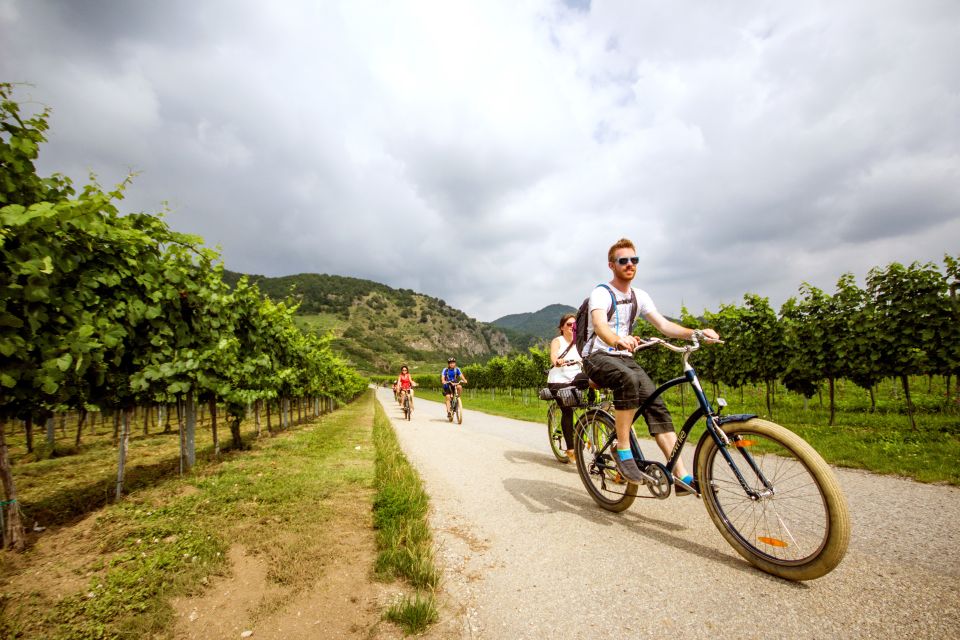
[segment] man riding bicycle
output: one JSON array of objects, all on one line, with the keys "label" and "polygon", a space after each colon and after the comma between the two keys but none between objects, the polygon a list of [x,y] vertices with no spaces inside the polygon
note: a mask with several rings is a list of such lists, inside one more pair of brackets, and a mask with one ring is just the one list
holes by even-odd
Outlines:
[{"label": "man riding bicycle", "polygon": [[451,416],[451,397],[454,393],[458,393],[457,388],[460,382],[467,383],[467,379],[456,365],[456,358],[450,357],[447,362],[447,367],[442,370],[441,374],[442,390],[444,397],[448,421]]},{"label": "man riding bicycle", "polygon": [[[632,321],[640,314],[661,333],[667,337],[690,340],[696,331],[671,322],[658,312],[649,294],[632,286],[639,260],[633,242],[624,238],[615,243],[608,251],[608,265],[614,275],[608,285],[597,285],[589,297],[588,337],[583,349],[583,370],[596,384],[613,390],[617,439],[617,449],[612,454],[619,472],[631,482],[641,485],[643,478],[631,452],[629,436],[636,411],[655,389],[655,385],[636,361],[633,355],[639,344],[638,338],[632,335]],[[662,398],[658,398],[644,415],[650,434],[668,459],[677,440],[671,417]],[[693,488],[693,477],[687,473],[682,461],[678,459],[673,472],[678,479],[676,495],[688,495]],[[717,341],[720,336],[712,329],[704,329],[702,335]]]}]

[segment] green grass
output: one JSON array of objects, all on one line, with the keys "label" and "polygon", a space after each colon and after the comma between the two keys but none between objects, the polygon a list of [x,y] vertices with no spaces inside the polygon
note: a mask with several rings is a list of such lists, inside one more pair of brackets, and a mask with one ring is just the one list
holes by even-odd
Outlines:
[{"label": "green grass", "polygon": [[389,608],[384,617],[389,620],[399,625],[408,634],[416,634],[421,632],[438,620],[438,613],[434,599],[432,595],[424,596],[420,594],[412,596],[407,596]]},{"label": "green grass", "polygon": [[[764,388],[720,389],[729,404],[724,413],[753,413],[787,427],[812,444],[828,462],[834,465],[908,477],[923,482],[939,482],[960,485],[960,412],[943,409],[945,391],[941,380],[918,379],[912,382],[911,392],[917,407],[917,431],[912,429],[902,401],[902,390],[888,381],[878,387],[876,412],[870,412],[869,393],[844,380],[838,383],[835,424],[830,426],[827,400],[815,397],[804,404],[803,397],[778,389],[772,415],[767,415]],[[537,399],[533,390],[496,391],[468,389],[464,390],[465,408],[537,423],[545,421],[548,403]],[[667,391],[666,399],[678,429],[695,406],[691,389],[686,388],[682,397],[678,388]],[[443,401],[439,391],[417,389],[418,398]],[[690,436],[694,441],[703,433],[703,425],[698,425]],[[705,391],[712,397],[713,389],[711,384]],[[639,435],[646,435],[645,429],[639,428]]]},{"label": "green grass", "polygon": [[435,593],[440,581],[440,574],[435,565],[432,536],[427,520],[429,501],[419,477],[402,452],[391,425],[381,406],[376,403],[373,435],[376,451],[374,518],[378,551],[375,570],[380,579],[404,578],[417,592],[393,605],[385,616],[402,626],[407,633],[419,633],[438,618]]},{"label": "green grass", "polygon": [[[374,479],[374,454],[372,442],[373,399],[370,395],[331,414],[290,429],[273,438],[252,439],[250,451],[228,453],[218,458],[201,454],[191,475],[176,477],[176,465],[165,473],[141,471],[165,466],[170,458],[176,459],[177,435],[140,437],[131,450],[129,472],[146,478],[121,501],[101,508],[87,531],[69,557],[77,577],[89,576],[82,588],[58,597],[30,586],[32,552],[3,560],[3,594],[0,604],[0,637],[68,639],[172,637],[173,620],[172,597],[197,592],[206,577],[225,572],[227,548],[237,543],[267,563],[269,579],[294,593],[314,583],[344,541],[336,539],[337,524],[352,527],[368,518]],[[26,514],[37,517],[65,506],[73,516],[101,507],[101,473],[115,474],[115,453],[106,435],[86,442],[75,455],[15,465],[14,470]],[[207,434],[200,428],[197,443],[202,449]]]}]

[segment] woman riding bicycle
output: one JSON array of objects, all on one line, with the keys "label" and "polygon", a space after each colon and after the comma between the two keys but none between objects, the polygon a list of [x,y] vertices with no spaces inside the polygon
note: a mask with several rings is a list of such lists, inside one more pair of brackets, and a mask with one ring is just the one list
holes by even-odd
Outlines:
[{"label": "woman riding bicycle", "polygon": [[[561,317],[558,327],[559,335],[553,339],[550,345],[550,360],[552,365],[547,378],[548,388],[555,392],[562,388],[576,386],[583,388],[587,386],[588,379],[581,369],[582,358],[576,348],[574,334],[575,314],[569,313]],[[566,455],[570,460],[574,460],[573,415],[574,411],[572,407],[565,406],[558,398],[557,403],[561,413],[561,427],[566,447]]]},{"label": "woman riding bicycle", "polygon": [[401,395],[400,396],[400,402],[401,406],[403,403],[402,394],[409,394],[411,411],[413,408],[413,400],[414,398],[413,387],[418,386],[412,377],[407,366],[403,365],[400,370],[399,376],[395,383],[395,385]]}]

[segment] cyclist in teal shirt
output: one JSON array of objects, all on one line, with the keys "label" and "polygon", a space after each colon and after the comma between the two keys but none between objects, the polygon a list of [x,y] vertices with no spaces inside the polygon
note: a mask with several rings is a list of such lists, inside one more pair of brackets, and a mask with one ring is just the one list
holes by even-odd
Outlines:
[{"label": "cyclist in teal shirt", "polygon": [[450,357],[446,368],[441,371],[442,390],[444,397],[448,420],[451,412],[451,397],[455,392],[455,384],[461,381],[464,383],[468,382],[462,372],[456,365],[456,358]]}]

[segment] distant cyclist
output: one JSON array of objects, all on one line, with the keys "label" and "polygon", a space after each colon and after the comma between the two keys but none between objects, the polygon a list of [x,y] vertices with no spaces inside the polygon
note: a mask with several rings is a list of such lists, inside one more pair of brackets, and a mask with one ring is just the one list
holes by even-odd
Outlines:
[{"label": "distant cyclist", "polygon": [[399,376],[395,383],[396,388],[399,390],[400,396],[399,400],[401,405],[403,404],[403,394],[409,394],[410,400],[410,408],[413,409],[414,405],[413,401],[414,397],[413,388],[419,385],[412,379],[412,377],[407,366],[403,365],[400,370]]},{"label": "distant cyclist", "polygon": [[467,383],[468,381],[456,364],[456,358],[450,357],[447,362],[447,367],[442,370],[441,375],[442,388],[448,419],[451,417],[451,397],[456,391],[456,385],[460,382]]}]

